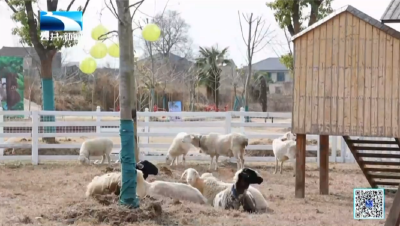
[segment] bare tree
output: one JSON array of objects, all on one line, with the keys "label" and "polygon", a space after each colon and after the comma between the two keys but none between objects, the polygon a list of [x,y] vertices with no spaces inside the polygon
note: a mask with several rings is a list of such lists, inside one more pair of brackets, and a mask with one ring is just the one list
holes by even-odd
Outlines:
[{"label": "bare tree", "polygon": [[168,11],[158,14],[153,18],[153,22],[159,25],[162,31],[160,39],[153,44],[154,48],[154,51],[166,57],[172,52],[174,52],[180,55],[184,52],[186,52],[186,48],[191,45],[191,40],[189,37],[189,31],[190,25],[187,24],[185,20],[181,17],[179,12],[173,11],[168,10]]},{"label": "bare tree", "polygon": [[168,61],[164,63],[163,59],[163,61],[151,62],[151,69],[148,65],[148,62],[145,61],[137,64],[138,77],[139,81],[139,85],[144,85],[145,88],[149,90],[150,94],[149,99],[148,97],[149,103],[149,109],[153,107],[155,103],[155,93],[157,89],[162,88],[163,90],[163,95],[165,94],[165,90],[167,86],[167,83],[175,83],[179,77],[180,73],[177,70],[177,65],[168,62]]},{"label": "bare tree", "polygon": [[[247,74],[245,86],[245,108],[248,112],[250,80],[252,75],[252,62],[254,54],[260,51],[269,44],[272,39],[271,35],[273,31],[270,31],[270,25],[266,25],[266,23],[262,16],[256,16],[255,18],[252,12],[250,15],[241,14],[238,10],[238,15],[241,32],[243,40],[247,48]],[[247,39],[245,38],[245,34],[243,28],[241,17],[242,16],[248,27]]]},{"label": "bare tree", "polygon": [[[134,125],[132,121],[136,121],[137,112],[136,105],[137,101],[136,82],[134,71],[134,62],[133,39],[132,20],[135,13],[144,0],[142,0],[131,5],[129,5],[129,1],[123,0],[116,0],[117,10],[115,8],[111,0],[110,1],[112,9],[107,5],[110,10],[118,20],[118,34],[120,49],[120,56],[119,60],[120,66],[120,72],[119,77],[120,81],[119,86],[120,115],[121,123],[120,127],[121,141],[121,150],[120,154],[122,177],[122,184],[120,198],[120,203],[132,207],[139,207],[139,203],[136,194],[136,177],[135,160],[138,160],[138,149],[135,149],[132,154],[133,146],[137,147],[137,138]],[[131,16],[130,10],[131,6],[136,8]]]},{"label": "bare tree", "polygon": [[183,75],[183,83],[188,87],[189,93],[189,107],[190,111],[194,111],[195,110],[194,108],[196,104],[196,89],[201,79],[199,70],[194,65],[188,69]]}]

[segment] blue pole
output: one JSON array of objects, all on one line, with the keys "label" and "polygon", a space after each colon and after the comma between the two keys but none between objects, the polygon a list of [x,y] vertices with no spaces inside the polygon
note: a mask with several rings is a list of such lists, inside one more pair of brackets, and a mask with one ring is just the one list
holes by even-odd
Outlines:
[{"label": "blue pole", "polygon": [[[54,92],[53,78],[42,78],[42,88],[43,110],[52,111],[56,110],[55,109]],[[55,122],[55,116],[41,116],[41,121],[46,122]],[[44,130],[45,133],[55,133],[56,129],[55,127],[45,127]]]},{"label": "blue pole", "polygon": [[137,178],[136,165],[134,142],[134,126],[132,120],[125,120],[121,119],[120,124],[121,149],[120,153],[120,157],[122,177],[122,184],[120,194],[120,204],[127,206],[131,208],[139,208],[139,200],[136,195]]}]

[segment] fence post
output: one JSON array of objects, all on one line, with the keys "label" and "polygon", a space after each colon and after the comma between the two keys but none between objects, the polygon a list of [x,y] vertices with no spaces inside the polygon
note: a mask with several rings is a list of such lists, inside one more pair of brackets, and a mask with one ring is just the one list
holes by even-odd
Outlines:
[{"label": "fence post", "polygon": [[[2,113],[0,116],[0,123],[3,123],[4,121],[4,116]],[[2,126],[0,126],[0,134],[4,134],[4,127]],[[0,148],[0,156],[3,156],[4,154],[4,148]],[[0,137],[0,143],[4,143],[4,137]],[[3,111],[3,109],[0,105],[0,111]]]},{"label": "fence post", "polygon": [[341,139],[341,152],[342,162],[344,163],[346,162],[347,146],[343,138],[344,137],[339,138]]},{"label": "fence post", "polygon": [[[147,136],[146,137],[144,140],[144,143],[148,144],[149,142],[149,137],[148,135],[149,131],[149,127],[147,124],[144,128],[144,132],[145,132]],[[149,111],[149,108],[145,108],[145,123],[151,122],[150,121],[150,117],[147,115]]]},{"label": "fence post", "polygon": [[[101,107],[99,106],[96,107],[96,112],[98,113],[96,118],[96,122],[98,123],[101,122],[101,116],[99,114],[101,111]],[[98,124],[96,127],[96,133],[99,133],[97,134],[101,133],[101,126]]]},{"label": "fence post", "polygon": [[[240,115],[240,121],[241,123],[245,123],[245,117],[244,115]],[[240,132],[243,134],[245,134],[245,128],[244,126],[240,126]],[[245,110],[242,106],[240,109],[240,112],[245,112]]]},{"label": "fence post", "polygon": [[320,135],[318,135],[317,138],[317,145],[318,143],[317,148],[317,165],[319,169],[320,167]]},{"label": "fence post", "polygon": [[32,164],[34,165],[38,165],[39,161],[38,144],[39,136],[38,138],[39,128],[39,115],[38,111],[32,111],[32,141],[31,145],[32,145],[31,151],[32,159]]},{"label": "fence post", "polygon": [[334,162],[337,162],[336,155],[337,157],[337,136],[331,136],[331,155],[333,156]]},{"label": "fence post", "polygon": [[227,111],[226,110],[225,123],[225,134],[227,134],[231,133],[231,126],[232,116],[231,112]]}]

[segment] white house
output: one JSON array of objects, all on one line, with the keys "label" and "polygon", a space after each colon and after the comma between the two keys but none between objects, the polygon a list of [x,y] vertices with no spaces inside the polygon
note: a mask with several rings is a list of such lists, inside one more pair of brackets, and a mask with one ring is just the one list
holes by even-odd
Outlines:
[{"label": "white house", "polygon": [[269,85],[269,93],[273,93],[290,94],[287,92],[291,92],[291,90],[293,79],[289,72],[289,70],[286,66],[281,63],[278,57],[271,57],[258,62],[253,64],[252,66],[252,70],[257,71],[267,72],[274,83],[270,84]]}]

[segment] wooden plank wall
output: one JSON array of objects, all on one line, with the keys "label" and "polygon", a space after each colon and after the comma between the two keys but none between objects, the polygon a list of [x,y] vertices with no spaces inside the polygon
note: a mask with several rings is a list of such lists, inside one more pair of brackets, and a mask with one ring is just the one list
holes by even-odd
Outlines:
[{"label": "wooden plank wall", "polygon": [[400,86],[400,40],[371,25],[347,12],[340,14],[321,25],[299,37],[294,41],[295,53],[294,103],[293,112],[293,132],[300,134],[316,134],[362,136],[399,137],[400,131],[399,106]]}]

